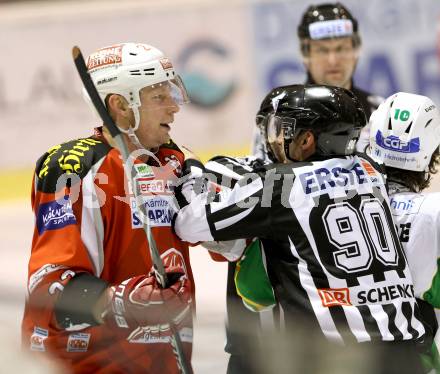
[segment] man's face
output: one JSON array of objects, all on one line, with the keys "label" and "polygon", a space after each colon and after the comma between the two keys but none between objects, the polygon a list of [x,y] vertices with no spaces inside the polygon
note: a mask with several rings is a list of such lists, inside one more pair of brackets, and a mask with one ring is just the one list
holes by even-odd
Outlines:
[{"label": "man's face", "polygon": [[145,87],[140,91],[141,105],[139,109],[140,115],[140,125],[136,133],[141,143],[145,148],[150,149],[158,147],[163,144],[168,143],[170,139],[170,125],[174,120],[174,114],[179,111],[179,106],[171,94],[171,87],[170,83],[163,83],[163,84],[151,87]]},{"label": "man's face", "polygon": [[306,67],[316,84],[323,84],[336,86],[351,89],[351,79],[356,65],[358,52],[353,46],[351,37],[343,37],[343,38],[320,40],[310,40],[309,56],[304,61]]}]

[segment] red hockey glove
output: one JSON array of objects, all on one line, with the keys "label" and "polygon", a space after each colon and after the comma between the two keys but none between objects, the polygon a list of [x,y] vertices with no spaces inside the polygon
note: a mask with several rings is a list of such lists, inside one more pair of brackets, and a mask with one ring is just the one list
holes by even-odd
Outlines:
[{"label": "red hockey glove", "polygon": [[167,288],[161,288],[156,279],[153,273],[133,277],[124,281],[118,285],[112,287],[114,291],[111,302],[111,309],[106,318],[110,324],[123,328],[131,329],[139,327],[149,326],[153,326],[172,323],[178,324],[187,316],[190,311],[191,295],[191,285],[182,268],[175,266],[171,266],[166,268],[170,286]]}]

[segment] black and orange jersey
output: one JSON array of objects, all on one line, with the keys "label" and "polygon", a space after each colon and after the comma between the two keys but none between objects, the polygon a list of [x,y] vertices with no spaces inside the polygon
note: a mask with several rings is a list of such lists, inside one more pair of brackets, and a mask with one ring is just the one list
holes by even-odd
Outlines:
[{"label": "black and orange jersey", "polygon": [[[168,336],[148,333],[141,329],[127,339],[127,335],[104,326],[77,325],[64,329],[57,324],[54,312],[54,305],[63,288],[75,274],[86,272],[110,284],[116,284],[135,275],[146,274],[151,270],[152,264],[147,239],[131,188],[127,180],[119,151],[109,146],[102,137],[95,136],[67,142],[52,148],[39,159],[36,166],[32,196],[32,205],[35,216],[35,225],[28,271],[28,293],[22,326],[23,346],[33,351],[48,352],[60,359],[74,372],[115,373],[141,372],[162,373],[178,373],[177,367]],[[156,154],[157,161],[151,159],[146,165],[137,161],[134,165],[142,197],[142,204],[146,205],[152,234],[165,264],[180,264],[193,284],[193,279],[189,259],[188,246],[172,232],[171,221],[174,211],[172,187],[167,175],[171,178],[158,163],[170,166],[178,174],[184,157],[176,145],[172,143],[161,147]],[[192,348],[192,321],[190,316],[179,332],[189,361]]]}]

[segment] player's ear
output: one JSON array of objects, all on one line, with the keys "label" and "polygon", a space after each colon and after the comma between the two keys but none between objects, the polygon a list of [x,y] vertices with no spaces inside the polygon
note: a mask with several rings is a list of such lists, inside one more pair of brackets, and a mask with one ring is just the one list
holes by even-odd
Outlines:
[{"label": "player's ear", "polygon": [[315,145],[315,138],[313,132],[309,131],[305,131],[301,140],[301,145],[304,149],[308,149]]},{"label": "player's ear", "polygon": [[106,103],[109,110],[110,114],[114,120],[117,124],[119,128],[124,129],[129,129],[130,125],[134,121],[133,116],[133,110],[129,107],[128,103],[123,96],[115,94],[110,94],[106,99]]},{"label": "player's ear", "polygon": [[106,101],[108,106],[110,110],[121,115],[129,109],[128,104],[124,97],[120,95],[112,94],[107,97]]}]

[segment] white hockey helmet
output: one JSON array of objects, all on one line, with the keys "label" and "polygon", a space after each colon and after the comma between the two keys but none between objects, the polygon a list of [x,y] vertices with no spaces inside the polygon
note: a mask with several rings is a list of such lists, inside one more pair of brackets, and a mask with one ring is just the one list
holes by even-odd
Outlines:
[{"label": "white hockey helmet", "polygon": [[440,146],[440,114],[438,109],[431,99],[425,96],[400,92],[387,98],[370,117],[370,139],[371,155],[380,160],[386,165],[396,168],[415,171],[425,171],[429,165],[433,152]]},{"label": "white hockey helmet", "polygon": [[[139,125],[140,90],[145,87],[150,86],[159,86],[165,83],[169,84],[173,98],[179,105],[189,102],[187,93],[181,78],[176,74],[173,66],[169,59],[165,57],[161,51],[154,47],[146,44],[138,43],[122,43],[116,45],[105,47],[99,49],[88,57],[86,62],[87,68],[101,98],[104,101],[109,94],[118,94],[122,96],[126,99],[134,113],[135,119],[135,127],[132,129],[136,131]],[[85,95],[86,101],[90,101],[87,94]]]}]

